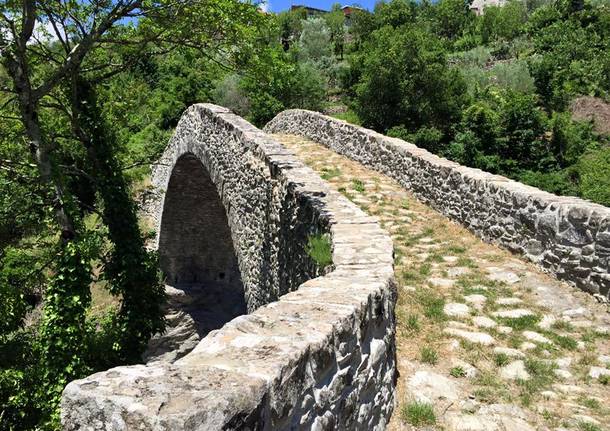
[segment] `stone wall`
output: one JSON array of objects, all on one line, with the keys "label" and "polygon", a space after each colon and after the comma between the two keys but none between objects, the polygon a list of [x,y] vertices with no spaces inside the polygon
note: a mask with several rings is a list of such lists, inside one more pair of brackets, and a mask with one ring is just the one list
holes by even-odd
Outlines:
[{"label": "stone wall", "polygon": [[[393,409],[396,374],[394,305],[396,296],[393,274],[391,241],[377,223],[328,186],[270,137],[227,110],[213,105],[196,105],[187,110],[155,172],[154,179],[159,199],[152,199],[152,216],[159,229],[158,244],[168,277],[201,278],[217,282],[231,277],[242,282],[249,314],[242,315],[207,335],[191,352],[175,361],[157,361],[142,365],[118,367],[68,384],[62,396],[62,423],[65,430],[215,430],[226,429],[275,430],[383,429]],[[331,237],[333,266],[320,276],[304,249],[309,234],[326,232]],[[219,248],[219,257],[208,267],[202,255],[212,257],[215,243]],[[201,192],[188,192],[188,183]]]},{"label": "stone wall", "polygon": [[450,218],[462,224],[484,239],[498,244],[514,252],[520,253],[562,279],[566,280],[589,292],[609,297],[610,281],[610,209],[575,197],[560,197],[514,181],[476,169],[468,168],[434,155],[402,140],[387,137],[370,130],[352,125],[314,112],[302,110],[288,110],[275,117],[265,128],[267,132],[296,134],[307,137],[367,166],[392,177],[422,200]]}]

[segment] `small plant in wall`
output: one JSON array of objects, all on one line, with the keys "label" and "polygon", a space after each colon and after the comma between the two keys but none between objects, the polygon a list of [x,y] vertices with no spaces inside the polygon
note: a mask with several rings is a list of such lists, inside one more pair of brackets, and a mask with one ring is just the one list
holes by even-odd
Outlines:
[{"label": "small plant in wall", "polygon": [[308,242],[306,248],[306,252],[315,263],[322,269],[332,264],[332,247],[329,235],[325,234],[314,234],[308,236]]}]

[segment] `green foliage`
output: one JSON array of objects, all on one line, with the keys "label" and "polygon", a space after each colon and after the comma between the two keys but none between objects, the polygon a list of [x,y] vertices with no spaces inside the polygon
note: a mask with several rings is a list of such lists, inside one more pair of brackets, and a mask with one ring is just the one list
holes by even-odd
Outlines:
[{"label": "green foliage", "polygon": [[537,89],[545,105],[554,109],[564,109],[572,97],[579,94],[607,97],[610,87],[610,11],[607,6],[594,6],[590,3],[586,2],[582,11],[572,14],[570,1],[559,1],[539,8],[532,15],[528,23],[528,30],[534,43],[535,53],[529,58],[530,68],[534,77]]},{"label": "green foliage", "polygon": [[484,14],[480,18],[479,26],[483,43],[487,44],[491,41],[502,39],[508,40],[517,37],[524,29],[524,25],[527,19],[527,12],[525,2],[517,0],[512,0],[502,6],[486,6]]},{"label": "green foliage", "polygon": [[306,246],[306,252],[311,259],[321,268],[324,268],[332,264],[332,244],[328,235],[323,235],[318,234],[308,236],[308,242]]},{"label": "green foliage", "polygon": [[401,408],[401,416],[402,420],[414,426],[432,425],[436,423],[436,418],[432,404],[415,401],[410,403],[409,403]]},{"label": "green foliage", "polygon": [[440,36],[452,40],[459,38],[473,23],[475,19],[475,15],[469,10],[469,3],[462,0],[441,0],[434,5],[432,17],[434,30]]},{"label": "green foliage", "polygon": [[415,26],[402,27],[397,30],[387,26],[373,33],[363,49],[364,54],[352,58],[353,64],[361,73],[359,82],[356,87],[357,100],[356,111],[365,126],[385,131],[394,126],[402,125],[408,130],[416,130],[425,125],[435,127],[441,130],[448,130],[452,121],[458,121],[461,107],[465,102],[465,86],[457,71],[448,67],[441,44],[433,35]]},{"label": "green foliage", "polygon": [[74,121],[87,151],[87,159],[99,193],[103,203],[103,215],[108,228],[108,236],[114,247],[104,275],[109,284],[110,292],[122,298],[121,308],[118,317],[118,322],[122,329],[119,357],[122,362],[138,362],[141,354],[152,335],[164,330],[164,320],[162,306],[165,300],[164,286],[159,282],[157,258],[154,254],[146,250],[143,237],[139,229],[136,208],[130,195],[126,181],[122,173],[114,151],[116,139],[109,126],[102,122],[95,92],[89,83],[79,79],[74,85],[78,101],[74,108],[76,117]]},{"label": "green foliage", "polygon": [[460,366],[456,366],[456,367],[451,368],[449,374],[453,377],[458,378],[465,377],[466,375],[466,373],[464,369]]},{"label": "green foliage", "polygon": [[594,149],[588,152],[578,161],[576,169],[579,176],[579,193],[582,197],[610,207],[610,147],[606,146],[596,150]]},{"label": "green foliage", "polygon": [[426,363],[433,365],[435,365],[438,361],[438,354],[436,350],[428,346],[422,346],[420,350],[420,358],[421,362]]},{"label": "green foliage", "polygon": [[86,362],[86,313],[91,301],[89,286],[91,279],[89,260],[97,248],[97,239],[93,237],[79,242],[71,242],[62,247],[57,256],[56,272],[50,279],[46,290],[43,315],[40,328],[42,371],[42,385],[47,396],[45,410],[52,412],[48,420],[52,423],[58,423],[59,419],[57,408],[63,387],[71,380],[85,375],[90,369]]}]

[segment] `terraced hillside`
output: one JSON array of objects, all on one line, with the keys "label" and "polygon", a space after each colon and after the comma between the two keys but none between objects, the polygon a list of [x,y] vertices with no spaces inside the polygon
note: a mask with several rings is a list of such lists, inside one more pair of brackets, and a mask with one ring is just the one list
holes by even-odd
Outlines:
[{"label": "terraced hillside", "polygon": [[537,267],[495,246],[485,243],[463,228],[421,203],[393,180],[301,137],[286,135],[274,135],[276,139],[292,150],[330,184],[370,214],[378,217],[381,224],[390,234],[394,243],[396,279],[400,282],[397,309],[397,342],[399,378],[397,404],[390,426],[390,430],[437,429],[468,431],[520,430],[559,430],[568,429],[590,431],[610,429],[610,316],[607,304],[544,273]]}]

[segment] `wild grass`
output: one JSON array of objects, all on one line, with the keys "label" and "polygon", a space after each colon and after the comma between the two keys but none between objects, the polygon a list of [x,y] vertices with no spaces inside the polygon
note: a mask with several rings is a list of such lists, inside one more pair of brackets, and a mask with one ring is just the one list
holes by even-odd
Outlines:
[{"label": "wild grass", "polygon": [[412,332],[419,332],[419,331],[421,327],[418,316],[414,314],[408,314],[406,317],[404,324],[404,328],[409,331]]},{"label": "wild grass", "polygon": [[465,377],[466,375],[466,373],[464,369],[460,366],[452,367],[449,373],[452,377],[458,378]]},{"label": "wild grass", "polygon": [[332,168],[323,168],[322,171],[321,178],[325,180],[329,180],[333,178],[340,177],[341,173],[340,169],[336,167]]},{"label": "wild grass", "polygon": [[422,346],[420,350],[420,358],[421,362],[426,363],[431,365],[435,365],[438,361],[438,355],[437,351],[433,348],[428,346]]},{"label": "wild grass", "polygon": [[505,366],[506,365],[510,362],[510,358],[504,353],[499,353],[494,356],[494,363],[499,367]]},{"label": "wild grass", "polygon": [[352,189],[360,193],[362,193],[365,191],[365,187],[363,182],[359,179],[352,179],[351,183]]},{"label": "wild grass", "polygon": [[510,327],[514,330],[519,331],[531,329],[537,329],[537,324],[542,318],[538,315],[528,315],[515,318],[499,318],[499,321],[504,325]]},{"label": "wild grass", "polygon": [[402,407],[401,412],[401,416],[404,421],[414,426],[431,425],[436,424],[436,418],[432,404],[422,402],[414,401]]},{"label": "wild grass", "polygon": [[324,268],[332,264],[332,245],[328,235],[317,234],[308,236],[308,242],[306,248],[306,252],[319,267]]}]

